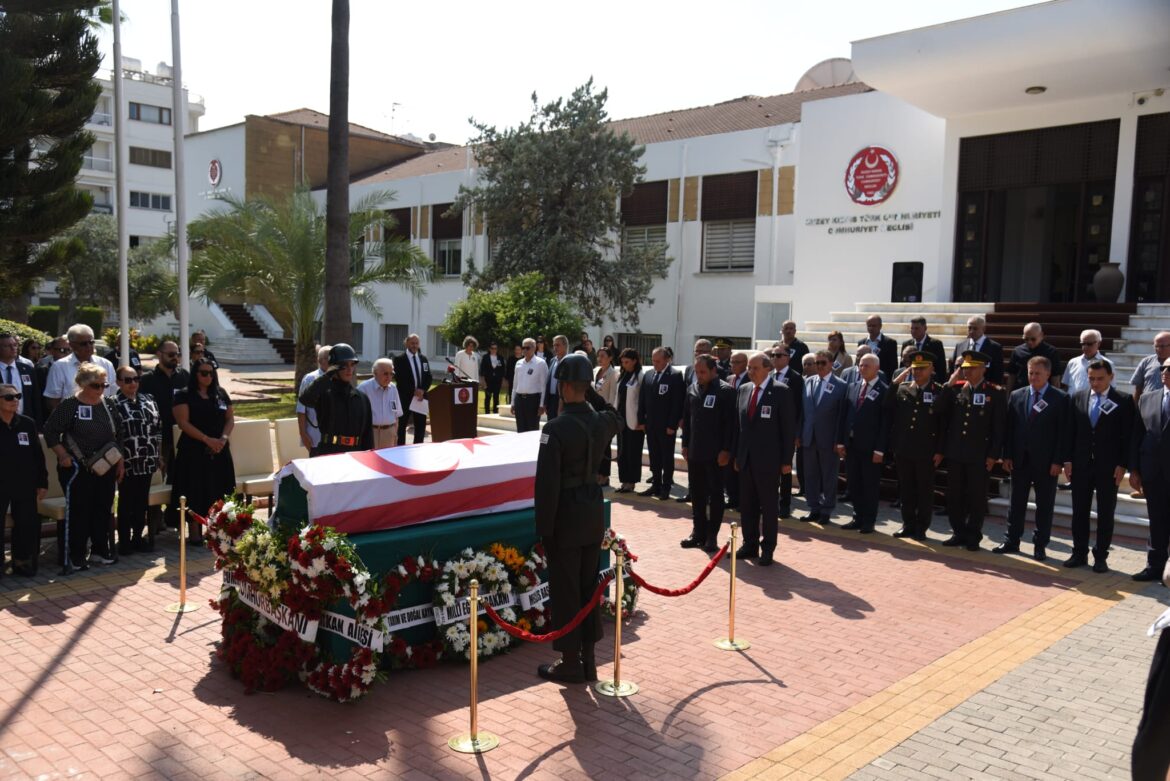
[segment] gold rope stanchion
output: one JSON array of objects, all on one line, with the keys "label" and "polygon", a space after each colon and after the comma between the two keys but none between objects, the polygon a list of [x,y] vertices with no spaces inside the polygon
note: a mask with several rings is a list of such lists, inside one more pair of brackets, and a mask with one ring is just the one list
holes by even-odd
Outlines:
[{"label": "gold rope stanchion", "polygon": [[601,695],[613,697],[626,697],[638,692],[639,688],[637,684],[630,681],[622,681],[621,676],[621,647],[622,613],[624,569],[623,553],[619,548],[616,552],[616,574],[615,615],[614,667],[613,680],[599,680],[594,686],[595,690]]},{"label": "gold rope stanchion", "polygon": [[180,535],[180,573],[180,590],[179,601],[166,606],[165,611],[171,613],[182,613],[196,611],[200,605],[187,602],[186,593],[186,557],[187,515],[186,496],[180,496],[180,525],[179,529]]},{"label": "gold rope stanchion", "polygon": [[728,551],[731,556],[730,575],[729,620],[729,627],[728,636],[714,641],[714,645],[721,650],[734,651],[745,650],[751,647],[749,641],[735,638],[736,568],[736,556],[735,556],[737,536],[739,525],[736,521],[730,524],[731,530],[731,536]]},{"label": "gold rope stanchion", "polygon": [[448,744],[451,749],[460,753],[485,753],[497,747],[501,740],[492,733],[479,731],[477,710],[478,702],[477,692],[478,676],[478,592],[479,586],[477,578],[470,581],[469,605],[470,609],[470,674],[471,678],[470,693],[470,728],[468,733],[454,736],[449,739]]}]

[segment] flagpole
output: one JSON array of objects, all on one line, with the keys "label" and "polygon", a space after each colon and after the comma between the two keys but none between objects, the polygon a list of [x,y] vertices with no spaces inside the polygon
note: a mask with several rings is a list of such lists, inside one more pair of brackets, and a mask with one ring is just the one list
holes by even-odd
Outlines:
[{"label": "flagpole", "polygon": [[189,365],[190,360],[189,335],[189,290],[188,269],[189,249],[187,241],[187,232],[184,151],[184,134],[188,116],[182,81],[179,9],[179,0],[171,0],[172,70],[174,152],[173,157],[175,177],[175,241],[176,251],[180,348],[182,359],[181,366]]},{"label": "flagpole", "polygon": [[119,317],[120,331],[119,348],[120,364],[129,365],[130,345],[128,266],[129,236],[127,232],[126,217],[129,206],[129,197],[126,184],[125,169],[128,162],[128,145],[125,125],[126,119],[126,107],[124,101],[120,6],[119,0],[112,0],[114,72],[113,76],[115,149],[114,155],[116,218],[118,249],[119,289]]}]

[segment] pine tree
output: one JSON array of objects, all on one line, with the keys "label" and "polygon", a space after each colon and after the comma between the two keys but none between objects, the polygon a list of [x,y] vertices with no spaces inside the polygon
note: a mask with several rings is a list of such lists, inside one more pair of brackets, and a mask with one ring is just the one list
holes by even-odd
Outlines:
[{"label": "pine tree", "polygon": [[93,0],[0,0],[0,221],[0,299],[25,295],[35,280],[77,255],[81,249],[78,241],[52,239],[91,212],[92,198],[74,185],[83,158],[95,139],[83,128],[95,109],[102,87],[93,80],[101,61],[97,40],[91,30],[91,11],[99,4]]}]

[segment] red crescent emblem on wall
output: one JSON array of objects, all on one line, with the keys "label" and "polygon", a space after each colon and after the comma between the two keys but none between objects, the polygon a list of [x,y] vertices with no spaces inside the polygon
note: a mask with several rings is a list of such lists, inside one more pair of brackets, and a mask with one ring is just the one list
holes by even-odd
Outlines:
[{"label": "red crescent emblem on wall", "polygon": [[436,454],[438,458],[427,458],[438,468],[420,469],[405,466],[394,462],[380,455],[375,451],[350,452],[346,455],[370,469],[392,477],[408,485],[419,486],[432,485],[441,481],[450,475],[458,468],[460,461],[459,453],[452,449],[433,444],[420,446],[428,449],[427,455]]},{"label": "red crescent emblem on wall", "polygon": [[850,160],[845,173],[845,189],[853,202],[863,205],[875,205],[883,202],[891,196],[898,182],[900,174],[898,161],[892,152],[886,148],[878,146],[869,146],[857,152]]}]

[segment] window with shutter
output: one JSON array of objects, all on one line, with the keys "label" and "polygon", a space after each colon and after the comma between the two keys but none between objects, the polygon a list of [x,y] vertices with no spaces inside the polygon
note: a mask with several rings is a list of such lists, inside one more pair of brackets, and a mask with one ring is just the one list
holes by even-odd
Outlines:
[{"label": "window with shutter", "polygon": [[750,271],[754,270],[755,246],[755,218],[734,220],[703,221],[703,247],[702,270],[706,272],[721,271]]},{"label": "window with shutter", "polygon": [[666,246],[666,227],[664,223],[660,225],[628,226],[623,229],[622,244],[622,252],[637,250],[645,248],[661,248]]}]

